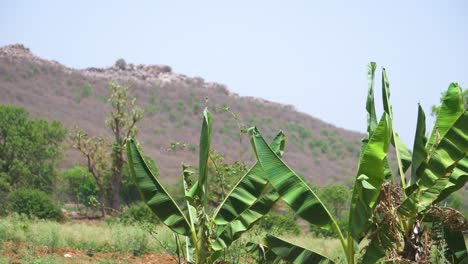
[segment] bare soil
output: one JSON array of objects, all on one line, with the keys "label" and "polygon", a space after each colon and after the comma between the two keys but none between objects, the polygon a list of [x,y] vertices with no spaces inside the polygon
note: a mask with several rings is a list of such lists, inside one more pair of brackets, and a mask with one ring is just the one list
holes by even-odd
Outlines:
[{"label": "bare soil", "polygon": [[[145,254],[138,256],[132,256],[131,254],[111,253],[98,252],[91,254],[85,251],[68,248],[59,248],[52,252],[44,246],[40,246],[35,248],[34,256],[43,257],[53,255],[68,264],[77,263],[94,263],[100,260],[112,260],[116,263],[152,264],[172,264],[177,263],[176,257],[168,254]],[[24,256],[28,251],[24,242],[18,243],[9,242],[3,242],[3,256],[7,258],[11,264],[22,264]]]}]

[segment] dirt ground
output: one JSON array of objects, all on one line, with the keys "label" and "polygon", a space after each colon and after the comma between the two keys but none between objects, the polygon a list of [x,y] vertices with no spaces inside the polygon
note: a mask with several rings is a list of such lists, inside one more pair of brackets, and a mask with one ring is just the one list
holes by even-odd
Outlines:
[{"label": "dirt ground", "polygon": [[[94,263],[100,261],[111,260],[115,263],[151,264],[172,264],[177,263],[177,258],[168,254],[146,254],[139,256],[132,256],[131,254],[109,253],[97,252],[92,254],[89,252],[67,248],[59,248],[50,253],[46,247],[36,247],[34,256],[43,257],[53,254],[57,258],[68,264],[89,263]],[[24,256],[29,253],[25,243],[16,244],[12,242],[5,242],[3,245],[3,256],[7,258],[10,264],[22,264]]]}]

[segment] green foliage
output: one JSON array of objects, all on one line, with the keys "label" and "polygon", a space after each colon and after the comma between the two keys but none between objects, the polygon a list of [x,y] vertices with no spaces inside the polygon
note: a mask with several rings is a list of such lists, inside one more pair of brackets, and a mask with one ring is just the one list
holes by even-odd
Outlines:
[{"label": "green foliage", "polygon": [[[64,263],[63,253],[61,254],[55,253],[48,256],[57,256],[57,261],[45,258],[43,249],[47,249],[51,253],[58,248],[65,248],[82,251],[91,254],[96,254],[94,258],[74,255],[71,263],[93,262],[94,264],[100,257],[96,257],[100,252],[107,253],[102,255],[102,261],[109,260],[109,263],[121,263],[124,256],[126,261],[127,253],[136,256],[148,253],[162,253],[165,249],[161,244],[165,244],[167,249],[174,246],[171,240],[172,236],[167,228],[158,225],[154,231],[158,235],[155,237],[148,233],[145,225],[128,225],[117,222],[111,225],[103,224],[95,225],[91,225],[84,223],[72,223],[60,224],[53,221],[32,219],[15,214],[0,219],[0,243],[6,240],[15,245],[14,250],[17,250],[18,254],[14,260],[21,263],[35,263],[31,261],[38,259],[43,259],[45,263]],[[5,250],[0,255],[9,254],[11,253]]]},{"label": "green foliage", "polygon": [[208,189],[211,190],[209,194],[209,199],[212,204],[219,205],[224,199],[228,195],[228,191],[232,189],[241,177],[246,173],[248,168],[243,162],[237,161],[230,163],[225,161],[224,157],[212,149],[210,152],[208,167],[209,165],[209,173],[214,176],[208,183]]},{"label": "green foliage", "polygon": [[72,91],[74,92],[75,98],[75,102],[80,103],[83,98],[87,98],[93,95],[93,91],[92,87],[90,83],[85,83],[80,90],[79,88],[75,89],[73,87]]},{"label": "green foliage", "polygon": [[297,133],[301,139],[306,139],[310,137],[312,135],[310,130],[299,124],[291,123],[285,125],[285,128],[289,131]]},{"label": "green foliage", "polygon": [[[467,108],[468,106],[468,89],[464,89],[462,93],[462,100],[464,108]],[[432,105],[431,110],[431,116],[435,117],[437,116],[440,109],[440,106]],[[441,105],[446,95],[446,91],[445,91],[441,93],[440,100]]]},{"label": "green foliage", "polygon": [[200,104],[195,102],[192,107],[192,112],[194,115],[198,114],[201,110],[201,106]]},{"label": "green foliage", "polygon": [[314,151],[316,149],[320,149],[321,153],[326,154],[328,151],[329,146],[328,141],[322,140],[318,140],[311,139],[308,143],[309,148]]},{"label": "green foliage", "polygon": [[29,217],[36,217],[42,219],[48,219],[61,220],[63,217],[60,207],[56,204],[53,201],[46,193],[40,190],[24,188],[21,188],[14,191],[10,194],[8,199],[9,209],[10,212],[15,212],[19,214],[23,214]]},{"label": "green foliage", "polygon": [[458,193],[454,193],[448,197],[445,202],[447,203],[447,207],[449,207],[459,211],[461,210],[464,204],[464,202],[460,195],[456,194]]},{"label": "green foliage", "polygon": [[37,73],[40,71],[38,67],[34,66],[32,66],[30,67],[24,71],[22,75],[24,78],[28,78],[32,77]]},{"label": "green foliage", "polygon": [[80,166],[77,166],[64,171],[62,175],[64,179],[67,183],[67,188],[66,193],[71,197],[76,198],[76,201],[88,207],[97,207],[98,188],[96,184],[95,180],[91,174],[88,169]]},{"label": "green foliage", "polygon": [[[123,202],[127,204],[132,204],[131,207],[136,204],[138,205],[141,201],[141,197],[137,187],[131,175],[130,169],[127,162],[126,162],[123,167],[121,186],[121,193],[120,195]],[[159,172],[157,167],[155,161],[148,156],[145,156],[144,158],[147,164],[151,169],[154,173],[155,177],[159,177]]]},{"label": "green foliage", "polygon": [[13,80],[13,79],[12,75],[8,74],[7,73],[4,77],[4,80],[8,82],[12,82]]},{"label": "green foliage", "polygon": [[121,70],[125,70],[127,66],[127,65],[126,61],[122,58],[118,59],[115,63],[115,67],[116,67]]},{"label": "green foliage", "polygon": [[[390,100],[389,83],[384,68],[382,72],[382,88],[384,113],[378,123],[376,117],[373,88],[376,63],[370,63],[368,75],[369,87],[366,108],[368,115],[368,139],[363,139],[358,169],[352,195],[348,221],[333,230],[338,237],[342,237],[341,231],[347,231],[347,242],[341,240],[347,263],[355,263],[357,253],[362,251],[361,263],[376,263],[386,256],[395,259],[395,253],[401,262],[429,261],[432,249],[429,245],[433,244],[443,262],[462,263],[468,258],[468,253],[462,232],[454,226],[467,222],[462,215],[450,208],[438,207],[434,205],[465,185],[468,178],[468,113],[463,105],[461,88],[453,82],[445,95],[429,140],[425,139],[425,117],[419,106],[417,129],[412,156],[399,137],[393,126],[393,115]],[[282,183],[281,197],[288,197],[292,202],[294,211],[315,226],[338,225],[324,206],[323,211],[328,213],[328,217],[322,217],[322,224],[304,212],[311,206],[323,205],[311,189],[302,191],[302,185],[292,181],[295,175],[282,164],[277,157],[272,156],[262,141],[256,142],[255,135],[253,142],[263,169],[272,175],[272,186]],[[329,261],[326,257],[315,252],[272,236],[266,236],[265,245],[255,244],[250,245],[253,251],[263,250],[263,254],[260,258],[269,261],[283,260],[297,263]],[[387,157],[390,143],[394,148],[403,191],[393,184],[396,178],[389,167]],[[439,225],[442,230],[436,241],[422,241],[424,232],[433,233]],[[369,245],[360,251],[356,246],[368,235]],[[410,182],[406,180],[405,173],[414,161]],[[331,143],[335,141],[326,129],[321,129],[321,135],[328,137]],[[333,200],[341,195],[322,194],[320,198]],[[454,206],[459,206],[455,198]],[[301,196],[301,200],[293,199]],[[334,206],[329,203],[329,209]]]},{"label": "green foliage", "polygon": [[323,202],[329,209],[334,215],[336,217],[340,219],[343,217],[345,212],[349,210],[348,205],[349,207],[349,200],[351,196],[351,192],[350,188],[343,184],[336,184],[328,185],[318,190],[318,194]]},{"label": "green foliage", "polygon": [[136,99],[130,97],[129,88],[126,86],[122,86],[115,83],[110,84],[110,96],[108,101],[112,108],[110,115],[106,121],[107,128],[108,126],[113,133],[112,151],[111,155],[112,163],[111,167],[112,175],[110,179],[109,189],[112,196],[111,201],[111,207],[115,210],[120,210],[120,200],[122,176],[123,167],[125,162],[124,152],[127,138],[131,136],[135,136],[138,130],[136,125],[143,117],[143,110],[135,104]]},{"label": "green foliage", "polygon": [[0,185],[1,189],[8,190],[21,187],[32,187],[50,192],[53,186],[53,182],[56,175],[55,167],[61,156],[61,152],[60,145],[66,135],[66,131],[60,122],[54,120],[51,124],[44,120],[29,118],[28,112],[22,107],[0,105]]},{"label": "green foliage", "polygon": [[189,151],[194,153],[195,151],[196,153],[197,147],[197,146],[193,144],[189,144],[188,147]]},{"label": "green foliage", "polygon": [[85,83],[82,88],[82,93],[81,91],[82,97],[89,97],[93,94],[93,90],[91,84],[89,83]]},{"label": "green foliage", "polygon": [[155,95],[154,91],[150,91],[150,93],[147,100],[147,104],[144,112],[148,115],[153,115],[156,111],[156,107],[155,103],[156,99],[156,93]]},{"label": "green foliage", "polygon": [[290,234],[295,235],[300,235],[300,230],[299,226],[296,221],[294,215],[290,214],[285,215],[276,213],[272,211],[263,217],[259,222],[259,227],[263,229],[276,235]]},{"label": "green foliage", "polygon": [[182,101],[181,101],[177,103],[176,107],[179,112],[185,112],[186,108],[186,106],[184,102]]},{"label": "green foliage", "polygon": [[122,223],[127,224],[147,223],[156,224],[160,223],[159,219],[156,216],[147,205],[143,202],[138,202],[133,204],[129,207],[124,209],[122,213],[120,214],[119,219]]},{"label": "green foliage", "polygon": [[[131,172],[140,191],[147,204],[163,223],[176,233],[186,237],[186,260],[201,263],[212,263],[221,256],[222,251],[230,245],[265,215],[274,204],[278,198],[277,192],[268,188],[265,174],[258,163],[251,168],[234,186],[214,212],[213,216],[208,215],[209,210],[208,203],[211,194],[208,190],[221,189],[221,195],[226,195],[223,189],[226,184],[225,179],[230,177],[229,174],[238,175],[245,171],[243,164],[239,163],[233,166],[224,162],[220,156],[211,156],[210,144],[212,129],[211,114],[205,109],[199,146],[200,152],[199,157],[198,178],[195,182],[191,177],[194,173],[184,165],[183,169],[186,212],[182,210],[172,197],[156,178],[152,170],[145,161],[141,153],[133,139],[129,139],[127,146],[129,161]],[[284,136],[281,132],[273,141],[272,146],[276,151],[277,155],[281,155],[284,148]],[[211,187],[207,176],[214,170],[222,186]],[[246,194],[249,197],[243,198]]]}]

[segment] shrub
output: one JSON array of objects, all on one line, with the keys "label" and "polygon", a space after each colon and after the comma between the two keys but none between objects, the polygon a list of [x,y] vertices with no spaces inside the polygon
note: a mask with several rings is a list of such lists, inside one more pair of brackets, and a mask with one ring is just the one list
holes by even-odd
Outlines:
[{"label": "shrub", "polygon": [[10,211],[26,215],[29,217],[35,217],[43,219],[49,219],[60,220],[63,218],[63,214],[61,210],[57,204],[53,202],[51,198],[44,192],[36,189],[21,188],[16,190],[11,193],[8,200],[9,206],[8,206]]},{"label": "shrub", "polygon": [[82,90],[81,94],[82,92],[82,97],[88,97],[92,95],[93,93],[93,89],[90,83],[85,83],[83,86]]},{"label": "shrub", "polygon": [[155,224],[159,223],[159,220],[156,216],[146,204],[142,202],[138,202],[125,209],[120,216],[120,221],[126,224],[143,223],[151,223]]},{"label": "shrub", "polygon": [[281,235],[285,233],[289,234],[298,235],[300,234],[300,229],[296,221],[294,216],[290,214],[285,215],[277,214],[279,213],[270,212],[259,222],[259,226],[265,230],[270,231],[278,235]]},{"label": "shrub", "polygon": [[85,167],[77,166],[67,170],[63,172],[63,177],[68,181],[68,187],[66,191],[69,196],[76,198],[77,202],[78,202],[88,207],[96,206],[95,202],[97,201],[98,191],[97,186],[93,177]]},{"label": "shrub", "polygon": [[122,58],[118,59],[115,63],[115,67],[120,68],[118,69],[125,70],[127,66],[127,65],[126,61]]},{"label": "shrub", "polygon": [[165,73],[169,73],[172,72],[172,68],[171,67],[167,65],[163,65],[161,68],[161,72]]}]

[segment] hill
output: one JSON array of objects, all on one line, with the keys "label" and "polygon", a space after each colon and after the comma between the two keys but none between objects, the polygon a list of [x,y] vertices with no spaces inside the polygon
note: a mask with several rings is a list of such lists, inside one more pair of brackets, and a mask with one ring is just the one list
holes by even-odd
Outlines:
[{"label": "hill", "polygon": [[[145,110],[145,117],[139,125],[139,139],[146,154],[154,158],[160,169],[163,180],[169,182],[176,182],[181,172],[181,163],[196,165],[198,137],[201,123],[200,118],[203,109],[207,104],[214,117],[213,145],[215,149],[229,160],[243,159],[249,161],[254,159],[246,136],[239,141],[239,123],[245,126],[256,125],[266,138],[272,138],[281,128],[286,134],[287,138],[285,159],[292,168],[312,182],[320,185],[338,181],[350,182],[355,173],[359,152],[359,141],[365,135],[336,127],[304,113],[296,111],[293,106],[280,104],[253,97],[243,97],[231,92],[222,84],[207,82],[199,77],[190,77],[172,72],[171,67],[164,65],[138,65],[121,63],[105,68],[72,69],[57,62],[42,59],[32,54],[29,49],[20,44],[0,47],[0,104],[10,104],[22,106],[29,110],[32,116],[49,120],[59,120],[69,129],[76,125],[93,135],[111,136],[104,123],[110,109],[106,102],[109,92],[109,83],[114,82],[131,87],[132,95],[137,98],[137,104]],[[85,162],[75,153],[68,151],[64,160],[64,167]],[[229,106],[231,112],[225,110],[225,106]]]}]

